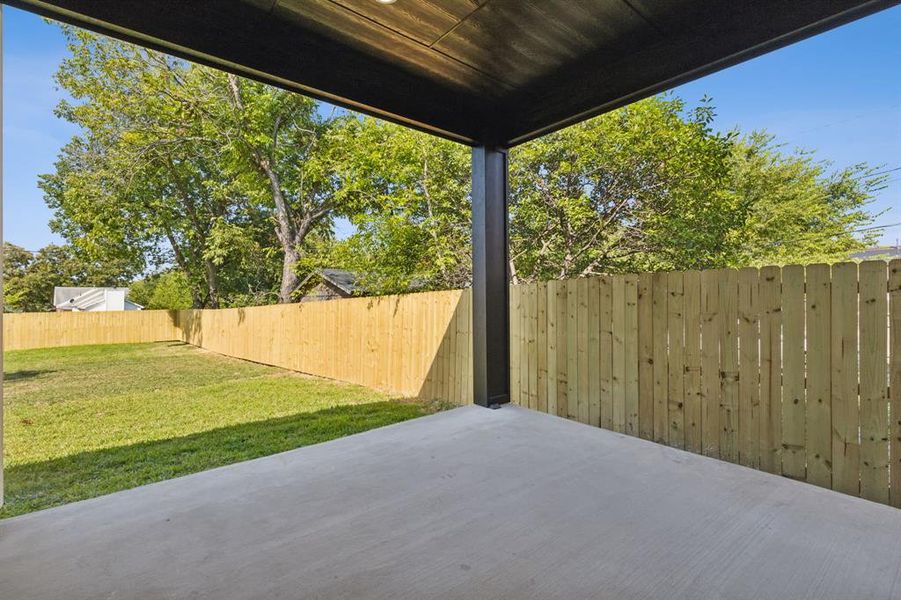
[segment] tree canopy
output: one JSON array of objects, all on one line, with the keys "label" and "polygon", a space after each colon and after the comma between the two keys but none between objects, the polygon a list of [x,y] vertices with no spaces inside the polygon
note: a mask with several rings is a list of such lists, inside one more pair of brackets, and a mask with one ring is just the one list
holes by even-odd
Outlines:
[{"label": "tree canopy", "polygon": [[216,306],[250,302],[290,301],[300,282],[298,268],[307,245],[316,245],[314,238],[328,237],[336,199],[327,148],[328,132],[340,119],[319,117],[318,105],[307,98],[76,29],[65,28],[71,55],[62,62],[55,79],[71,98],[60,103],[56,114],[78,126],[81,132],[64,147],[52,172],[40,180],[48,204],[56,213],[51,227],[93,257],[126,260],[139,271],[175,265],[188,283],[193,306]]},{"label": "tree canopy", "polygon": [[8,242],[3,244],[4,270],[4,310],[18,312],[36,312],[53,310],[53,289],[57,286],[126,286],[134,275],[127,264],[115,261],[92,261],[79,252],[77,248],[67,245],[50,245],[33,252]]},{"label": "tree canopy", "polygon": [[[519,146],[510,151],[510,270],[515,282],[587,276],[602,273],[718,268],[796,262],[838,261],[873,242],[872,233],[858,231],[873,221],[865,206],[886,179],[864,163],[835,171],[809,153],[787,153],[766,133],[717,133],[713,128],[714,110],[709,101],[690,109],[678,97],[666,96],[647,99]],[[367,140],[352,154],[364,162],[352,169],[357,190],[370,201],[361,204],[354,218],[358,231],[337,246],[336,253],[346,268],[372,274],[366,284],[379,292],[400,292],[412,285],[427,288],[467,286],[470,278],[470,206],[467,199],[470,169],[468,149],[373,119],[364,119],[355,125],[358,140]]]},{"label": "tree canopy", "polygon": [[[86,263],[118,269],[118,280],[142,274],[134,292],[149,306],[165,308],[234,306],[292,301],[302,292],[312,270],[327,266],[354,270],[360,288],[372,294],[470,285],[470,154],[463,146],[382,121],[331,109],[309,98],[65,26],[70,49],[55,78],[68,96],[56,113],[80,128],[40,183],[54,216],[51,226]],[[690,107],[673,95],[649,98],[510,150],[511,271],[515,281],[576,277],[608,272],[712,268],[794,262],[836,261],[871,243],[873,235],[860,231],[873,221],[865,206],[886,178],[865,164],[836,169],[807,152],[790,151],[764,132],[716,132],[711,101]],[[337,241],[334,224],[340,216],[351,222],[353,233]]]}]

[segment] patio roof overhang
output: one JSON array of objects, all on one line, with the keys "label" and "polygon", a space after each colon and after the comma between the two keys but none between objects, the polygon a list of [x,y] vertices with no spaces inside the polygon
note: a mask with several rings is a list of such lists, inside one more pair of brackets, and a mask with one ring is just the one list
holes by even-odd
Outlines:
[{"label": "patio roof overhang", "polygon": [[752,0],[738,2],[714,0],[400,0],[388,5],[376,0],[234,0],[179,2],[168,0],[6,0],[11,5],[303,93],[473,145],[511,146],[896,4],[895,0]]},{"label": "patio roof overhang", "polygon": [[509,401],[509,337],[506,148],[896,4],[898,0],[573,0],[208,0],[177,2],[170,0],[0,0],[33,12],[322,99],[473,146],[473,296],[472,309],[474,402],[492,407]]}]

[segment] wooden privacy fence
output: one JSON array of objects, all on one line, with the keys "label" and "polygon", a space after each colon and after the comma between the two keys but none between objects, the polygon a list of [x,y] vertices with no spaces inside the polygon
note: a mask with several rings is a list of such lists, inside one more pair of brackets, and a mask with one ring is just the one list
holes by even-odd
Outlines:
[{"label": "wooden privacy fence", "polygon": [[901,260],[827,265],[795,266],[609,276],[512,287],[511,360],[513,400],[519,404],[550,413],[901,507]]},{"label": "wooden privacy fence", "polygon": [[[513,401],[524,406],[901,507],[901,261],[835,265],[608,276],[511,287],[511,389]],[[226,355],[364,385],[396,395],[441,398],[463,405],[472,401],[471,294],[467,289],[450,291],[238,309],[5,315],[4,349],[90,344],[179,340]]]},{"label": "wooden privacy fence", "polygon": [[183,339],[176,321],[177,314],[173,311],[148,310],[144,311],[87,312],[12,313],[3,315],[3,350],[15,350],[82,345],[151,342]]},{"label": "wooden privacy fence", "polygon": [[179,311],[178,320],[186,342],[226,355],[362,385],[393,394],[411,397],[443,398],[461,404],[471,402],[471,378],[470,291],[453,290],[448,291],[235,309]]},{"label": "wooden privacy fence", "polygon": [[6,314],[3,319],[4,350],[98,344],[181,341],[225,355],[363,385],[392,394],[411,397],[443,398],[462,405],[472,401],[470,315],[470,290],[447,291],[257,307],[210,310],[93,312]]}]

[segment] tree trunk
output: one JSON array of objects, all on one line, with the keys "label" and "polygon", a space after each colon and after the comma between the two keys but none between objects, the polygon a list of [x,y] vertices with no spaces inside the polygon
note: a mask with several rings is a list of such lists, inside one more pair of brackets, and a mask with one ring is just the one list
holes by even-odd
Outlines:
[{"label": "tree trunk", "polygon": [[192,309],[200,309],[204,308],[204,304],[203,300],[200,295],[199,290],[194,285],[190,285],[190,289],[192,300]]},{"label": "tree trunk", "polygon": [[293,295],[297,290],[300,284],[300,278],[296,271],[295,266],[300,258],[300,254],[295,246],[291,245],[284,248],[283,268],[280,289],[278,296],[279,303],[289,303],[294,300]]},{"label": "tree trunk", "polygon": [[220,303],[218,285],[218,273],[216,265],[209,260],[205,260],[204,262],[207,285],[209,297],[209,304],[210,308],[220,308]]},{"label": "tree trunk", "polygon": [[169,242],[174,254],[176,264],[185,276],[189,284],[192,301],[192,308],[197,309],[204,308],[204,302],[198,286],[194,285],[194,280],[186,258],[183,251],[172,232],[166,227],[165,234]]},{"label": "tree trunk", "polygon": [[[261,148],[248,143],[249,155],[254,165],[268,183],[275,210],[276,223],[275,232],[283,253],[283,269],[278,299],[279,303],[290,303],[302,280],[295,269],[301,256],[300,250],[307,234],[315,223],[330,211],[327,207],[321,207],[317,210],[292,206],[281,187],[280,178],[275,165],[275,149],[279,136],[281,117],[277,117],[272,134],[273,144],[268,148]],[[243,114],[245,109],[242,97],[240,81],[235,75],[228,75],[228,81],[236,110]]]}]

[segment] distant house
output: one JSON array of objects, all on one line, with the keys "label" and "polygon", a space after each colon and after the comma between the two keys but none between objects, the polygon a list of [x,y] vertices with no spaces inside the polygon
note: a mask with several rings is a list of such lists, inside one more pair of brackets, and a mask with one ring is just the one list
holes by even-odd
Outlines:
[{"label": "distant house", "polygon": [[354,274],[348,271],[337,269],[326,268],[320,270],[312,277],[319,280],[317,284],[299,300],[302,302],[317,301],[351,297],[358,291],[355,284],[356,278]]},{"label": "distant house", "polygon": [[882,246],[870,248],[857,252],[851,254],[849,258],[856,260],[896,259],[901,258],[901,244],[891,246]]},{"label": "distant house", "polygon": [[104,311],[143,310],[142,306],[127,299],[128,288],[98,287],[54,287],[53,304],[57,311]]}]

